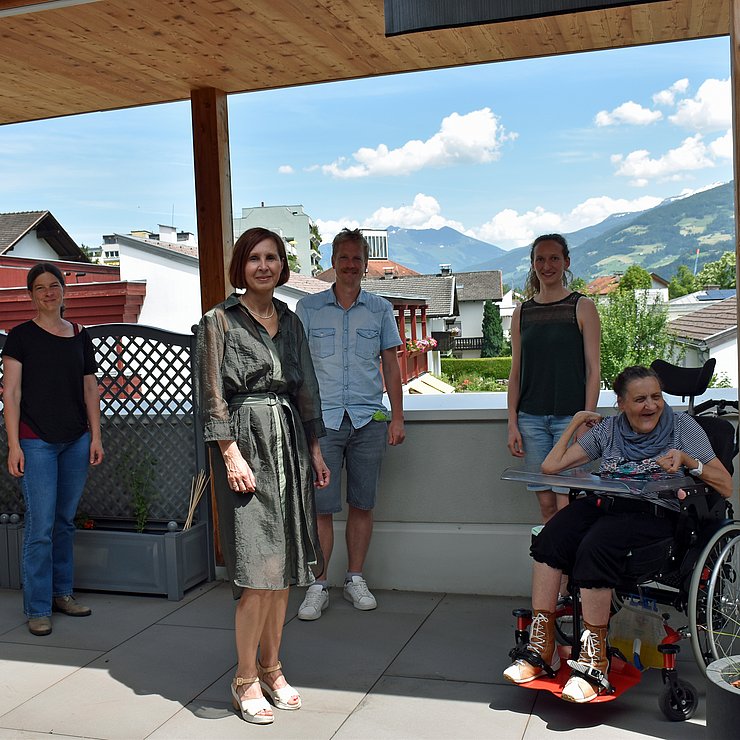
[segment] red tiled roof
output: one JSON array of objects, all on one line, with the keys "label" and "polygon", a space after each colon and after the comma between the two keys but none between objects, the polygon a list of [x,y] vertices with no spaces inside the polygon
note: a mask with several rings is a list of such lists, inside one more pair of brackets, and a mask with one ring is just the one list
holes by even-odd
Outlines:
[{"label": "red tiled roof", "polygon": [[619,284],[621,277],[620,275],[598,277],[585,287],[584,292],[590,295],[606,295],[616,290]]},{"label": "red tiled roof", "polygon": [[[386,269],[391,270],[390,277],[400,277],[417,276],[421,274],[401,264],[391,260],[375,259],[370,259],[368,265],[368,269],[363,279],[381,279],[387,276]],[[316,276],[323,281],[333,283],[335,279],[335,272],[333,268],[329,268]]]}]

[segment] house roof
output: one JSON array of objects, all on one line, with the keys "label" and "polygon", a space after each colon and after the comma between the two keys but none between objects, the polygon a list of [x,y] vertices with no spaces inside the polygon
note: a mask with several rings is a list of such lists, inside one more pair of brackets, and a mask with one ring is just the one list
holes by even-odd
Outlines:
[{"label": "house roof", "polygon": [[707,290],[696,296],[698,302],[702,302],[724,300],[727,298],[732,297],[736,295],[736,289],[732,288],[730,289],[721,289]]},{"label": "house roof", "polygon": [[670,322],[667,326],[668,331],[678,337],[691,340],[702,341],[707,341],[737,327],[737,310],[736,297],[733,296],[714,304],[683,315],[679,318]]},{"label": "house roof", "polygon": [[482,301],[489,300],[500,301],[503,296],[502,271],[496,270],[489,270],[487,271],[454,273],[456,280],[456,288],[458,301],[462,302],[469,301]]},{"label": "house roof", "polygon": [[288,281],[285,285],[293,288],[307,294],[315,294],[327,290],[328,286],[327,283],[314,277],[297,273],[291,272]]},{"label": "house roof", "polygon": [[[696,1],[568,3],[576,12],[444,28],[417,33],[387,36],[384,10],[391,5],[380,0],[294,0],[290,2],[219,0],[98,0],[94,2],[42,2],[38,0],[4,0],[0,5],[0,124],[189,99],[193,90],[208,88],[234,93],[447,67],[727,35],[730,31],[730,0]],[[428,3],[429,10],[455,6],[463,3]]]},{"label": "house roof", "polygon": [[[369,259],[365,279],[382,279],[387,277],[386,270],[391,270],[391,276],[396,277],[418,276],[419,273],[399,263],[386,259]],[[316,277],[325,282],[334,282],[336,275],[334,268],[328,268],[321,273]]]},{"label": "house roof", "polygon": [[606,295],[617,289],[621,276],[619,275],[613,275],[609,276],[602,276],[595,279],[585,287],[584,292],[589,295]]},{"label": "house roof", "polygon": [[453,316],[458,315],[458,310],[455,286],[455,276],[443,276],[421,275],[388,279],[371,279],[362,281],[362,289],[388,297],[403,298],[425,298],[428,304],[427,313],[427,318]]},{"label": "house roof", "polygon": [[[169,242],[138,237],[130,235],[125,235],[115,234],[114,237],[119,244],[127,244],[136,248],[155,254],[160,254],[168,251],[171,255],[190,263],[198,261],[198,247],[176,242]],[[111,242],[107,242],[102,248],[110,246]]]},{"label": "house roof", "polygon": [[6,254],[12,251],[15,245],[25,236],[32,231],[36,231],[36,237],[45,240],[60,257],[70,261],[89,262],[88,258],[72,238],[48,210],[39,211],[0,213],[0,254]]}]

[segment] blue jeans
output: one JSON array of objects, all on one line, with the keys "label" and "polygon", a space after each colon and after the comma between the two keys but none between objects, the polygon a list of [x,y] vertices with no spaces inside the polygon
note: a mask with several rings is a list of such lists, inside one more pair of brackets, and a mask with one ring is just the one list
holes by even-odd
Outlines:
[{"label": "blue jeans", "polygon": [[[528,470],[539,472],[542,463],[570,423],[573,416],[534,415],[523,412],[518,412],[518,425],[524,447],[525,457],[525,464]],[[527,491],[539,491],[552,490],[548,486],[528,484]],[[569,493],[567,488],[552,487],[556,493]]]},{"label": "blue jeans", "polygon": [[26,509],[23,551],[23,581],[24,611],[27,619],[51,615],[52,598],[71,594],[73,590],[73,552],[75,528],[74,519],[87,477],[89,461],[90,433],[86,432],[76,440],[68,443],[47,443],[40,439],[21,439],[20,443],[25,459],[25,472],[21,480]]},{"label": "blue jeans", "polygon": [[349,416],[345,413],[339,430],[326,429],[326,437],[318,438],[325,464],[330,470],[330,484],[324,489],[315,489],[316,513],[321,515],[338,513],[342,510],[341,493],[341,471],[344,463],[347,476],[347,501],[350,506],[363,510],[371,510],[375,507],[377,489],[380,477],[382,462],[387,446],[387,422],[371,421],[357,429],[352,426]]}]

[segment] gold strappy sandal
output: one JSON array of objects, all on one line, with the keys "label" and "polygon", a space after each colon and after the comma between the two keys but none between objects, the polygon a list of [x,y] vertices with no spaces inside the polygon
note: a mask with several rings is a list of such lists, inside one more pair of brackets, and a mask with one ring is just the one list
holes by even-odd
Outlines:
[{"label": "gold strappy sandal", "polygon": [[274,721],[274,714],[259,714],[259,712],[266,710],[271,710],[270,705],[263,696],[255,698],[240,698],[237,691],[240,686],[246,686],[261,682],[258,676],[246,678],[237,676],[232,680],[231,689],[234,708],[241,713],[242,719],[249,723],[260,724],[268,724]]},{"label": "gold strappy sandal", "polygon": [[[268,696],[276,708],[286,710],[296,710],[300,708],[302,703],[300,696],[296,690],[288,684],[282,688],[276,689],[271,688],[263,679],[264,675],[283,669],[279,660],[276,665],[268,667],[263,667],[258,661],[258,670],[260,677],[260,684],[263,690]],[[288,703],[293,696],[298,696],[298,701],[295,703]]]}]

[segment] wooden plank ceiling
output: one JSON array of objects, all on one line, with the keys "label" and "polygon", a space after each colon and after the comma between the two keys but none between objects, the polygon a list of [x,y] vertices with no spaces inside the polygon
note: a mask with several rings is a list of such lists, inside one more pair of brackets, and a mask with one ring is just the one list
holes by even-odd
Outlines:
[{"label": "wooden plank ceiling", "polygon": [[[100,0],[66,7],[45,3],[50,8],[40,11],[26,0],[0,0],[0,124],[186,99],[194,88],[212,87],[232,93],[460,65],[718,36],[729,33],[730,0],[674,0],[559,16],[413,34],[388,38],[384,37],[384,0]],[[3,15],[3,10],[27,6],[22,13]]]}]

